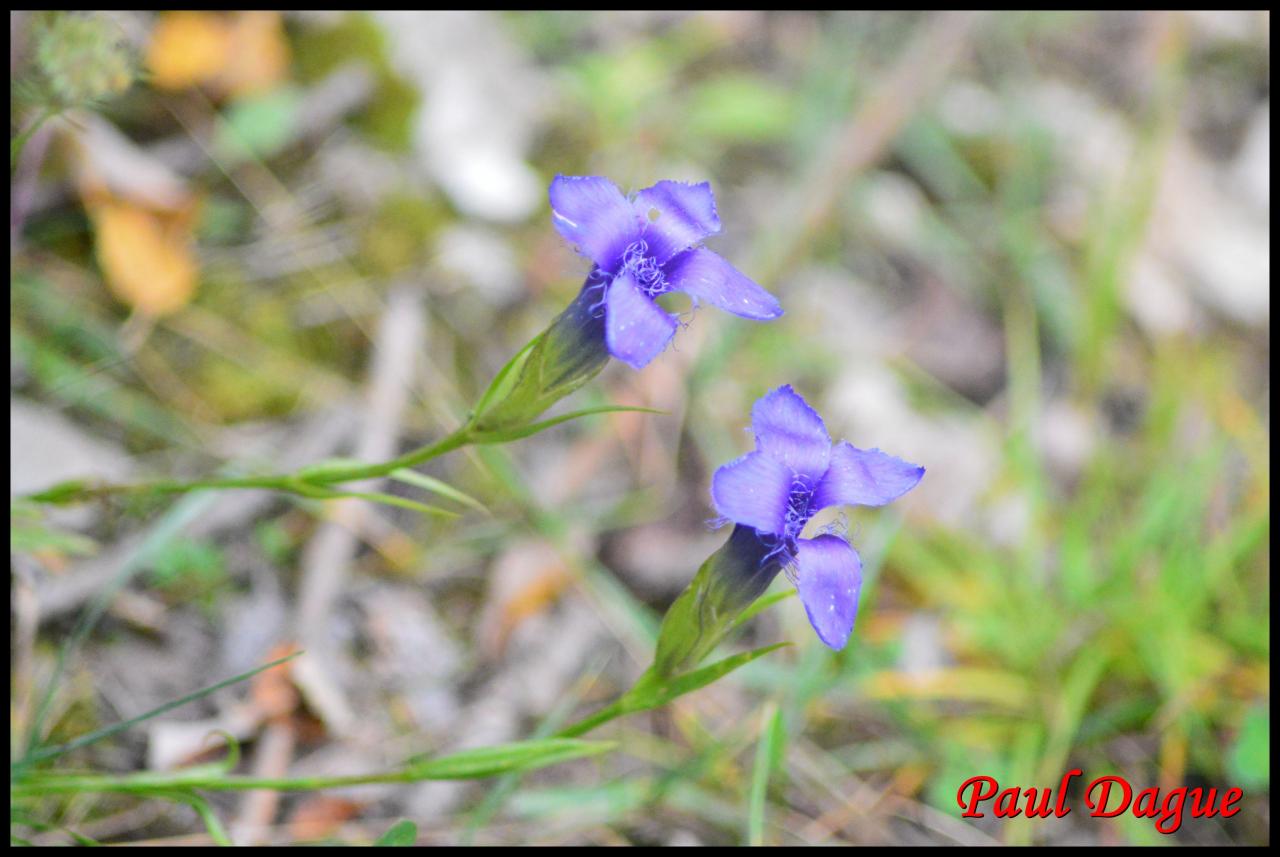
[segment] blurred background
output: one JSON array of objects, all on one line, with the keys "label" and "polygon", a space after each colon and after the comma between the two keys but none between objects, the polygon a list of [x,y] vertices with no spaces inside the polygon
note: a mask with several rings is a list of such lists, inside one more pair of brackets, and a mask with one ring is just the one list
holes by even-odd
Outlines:
[{"label": "blurred background", "polygon": [[[552,230],[545,189],[556,173],[604,175],[628,191],[668,178],[712,182],[724,230],[709,246],[779,296],[788,314],[770,325],[703,311],[643,373],[616,363],[559,409],[626,403],[668,412],[587,418],[512,445],[457,451],[424,469],[478,501],[455,521],[349,500],[326,503],[241,490],[47,510],[16,502],[11,512],[11,732],[27,730],[60,649],[87,610],[127,579],[62,675],[43,727],[57,741],[131,716],[302,646],[308,656],[75,755],[73,767],[128,771],[191,764],[217,728],[243,741],[242,771],[268,777],[364,773],[407,758],[543,735],[616,696],[648,664],[659,617],[726,533],[708,530],[710,473],[750,448],[749,405],[770,388],[790,382],[822,413],[832,434],[927,466],[923,484],[893,507],[846,512],[867,576],[853,639],[838,655],[819,644],[794,598],[756,617],[736,644],[796,643],[661,711],[613,722],[592,736],[622,740],[621,751],[513,779],[280,794],[221,793],[212,801],[238,842],[369,842],[400,816],[417,821],[422,843],[729,844],[743,843],[756,747],[769,711],[783,713],[785,752],[766,792],[764,842],[787,844],[1263,844],[1269,841],[1269,14],[1213,13],[110,13],[11,13],[11,138],[30,133],[11,171],[11,493],[87,476],[116,481],[294,468],[337,455],[383,461],[454,429],[498,368],[575,296],[588,267]],[[1089,819],[1076,791],[1066,819],[960,819],[955,790],[974,774],[1025,787],[1054,785],[1072,767],[1146,786],[1243,787],[1242,811],[1232,818],[1191,819],[1171,838],[1137,818]],[[48,804],[48,820],[103,841],[208,842],[193,810],[120,796]]]}]

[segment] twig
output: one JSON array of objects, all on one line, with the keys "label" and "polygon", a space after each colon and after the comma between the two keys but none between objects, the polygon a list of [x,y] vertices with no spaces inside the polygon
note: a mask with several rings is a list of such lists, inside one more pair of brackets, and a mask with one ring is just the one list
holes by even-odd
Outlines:
[{"label": "twig", "polygon": [[938,13],[913,40],[873,94],[833,134],[811,173],[788,205],[781,207],[782,215],[775,228],[765,234],[780,236],[763,244],[759,263],[751,269],[758,281],[771,283],[801,254],[822,224],[828,220],[851,178],[878,160],[895,140],[899,132],[965,53],[976,25],[982,20],[983,13],[965,11]]},{"label": "twig", "polygon": [[[368,509],[366,501],[347,497],[332,503],[330,516],[306,545],[302,558],[302,578],[295,621],[302,647],[316,655],[295,677],[310,700],[326,709],[321,712],[331,727],[341,733],[350,719],[350,712],[328,669],[332,641],[328,632],[333,607],[345,586],[348,568],[356,552],[358,523]],[[376,337],[365,418],[354,456],[362,460],[383,460],[394,453],[411,386],[416,352],[423,348],[423,318],[416,290],[406,285],[392,291]],[[377,482],[348,486],[351,491],[376,491]]]}]

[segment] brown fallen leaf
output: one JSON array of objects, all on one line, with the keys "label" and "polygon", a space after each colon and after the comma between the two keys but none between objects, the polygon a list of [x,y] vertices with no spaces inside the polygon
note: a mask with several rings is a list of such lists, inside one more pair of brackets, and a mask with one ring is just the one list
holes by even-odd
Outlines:
[{"label": "brown fallen leaf", "polygon": [[493,572],[489,592],[478,623],[479,643],[484,654],[491,658],[500,657],[512,632],[525,620],[549,608],[573,579],[560,554],[549,543],[531,540],[516,544],[498,559]]},{"label": "brown fallen leaf", "polygon": [[322,840],[336,833],[344,823],[357,815],[363,809],[364,804],[343,798],[325,795],[314,795],[303,800],[292,813],[289,823],[290,839],[297,842]]},{"label": "brown fallen leaf", "polygon": [[[258,673],[252,679],[250,685],[250,700],[265,720],[277,720],[286,719],[298,708],[300,697],[292,679],[292,662],[287,662]],[[297,646],[291,643],[282,643],[275,646],[264,660],[270,662],[285,657],[297,650]]]},{"label": "brown fallen leaf", "polygon": [[152,210],[130,202],[107,197],[100,197],[86,205],[95,232],[95,252],[108,286],[118,299],[147,316],[157,317],[173,313],[187,304],[194,294],[197,283],[197,267],[193,248],[192,223],[195,203],[176,213]]}]

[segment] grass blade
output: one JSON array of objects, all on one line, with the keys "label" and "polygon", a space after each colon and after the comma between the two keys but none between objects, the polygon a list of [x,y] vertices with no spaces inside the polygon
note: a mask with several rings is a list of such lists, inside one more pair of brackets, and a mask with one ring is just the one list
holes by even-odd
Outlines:
[{"label": "grass blade", "polygon": [[21,767],[49,760],[100,741],[124,731],[137,724],[204,697],[226,687],[246,680],[266,670],[279,665],[302,654],[298,651],[244,673],[225,680],[160,706],[134,718],[91,732],[62,745],[42,749],[30,753],[14,766]]},{"label": "grass blade", "polygon": [[192,807],[196,812],[205,826],[210,837],[217,846],[230,847],[234,844],[209,802],[203,798],[190,792],[178,791],[179,792],[157,794],[152,796]]},{"label": "grass blade", "polygon": [[83,614],[59,652],[53,673],[45,687],[27,732],[23,765],[27,762],[40,743],[40,734],[54,696],[71,655],[88,636],[106,611],[115,595],[127,585],[130,579],[178,536],[187,525],[207,509],[215,501],[212,494],[186,496],[166,512],[138,549],[121,567],[114,578],[99,594],[92,604]]},{"label": "grass blade", "polygon": [[784,590],[760,597],[739,616],[730,627],[731,631],[741,626],[749,620],[775,604],[798,594],[794,587],[789,587]]},{"label": "grass blade", "polygon": [[407,820],[400,820],[390,828],[374,842],[374,846],[383,846],[402,847],[415,845],[418,828],[414,822]]},{"label": "grass blade", "polygon": [[769,776],[780,766],[785,740],[785,733],[781,712],[774,702],[766,704],[762,719],[764,724],[758,741],[748,805],[748,845],[761,847],[764,843],[764,819]]}]

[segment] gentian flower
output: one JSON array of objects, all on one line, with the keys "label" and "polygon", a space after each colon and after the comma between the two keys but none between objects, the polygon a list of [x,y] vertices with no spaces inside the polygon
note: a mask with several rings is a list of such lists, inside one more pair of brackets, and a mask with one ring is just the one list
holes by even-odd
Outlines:
[{"label": "gentian flower", "polygon": [[752,528],[765,550],[763,564],[781,558],[798,590],[811,624],[822,642],[837,651],[845,646],[854,625],[861,582],[861,560],[851,545],[839,534],[827,533],[804,539],[800,534],[813,515],[830,506],[852,505],[881,506],[903,495],[921,481],[925,469],[874,449],[862,450],[842,440],[834,445],[821,418],[788,384],[767,394],[754,404],[751,419],[757,449],[719,468],[712,479],[712,495],[715,507],[726,520]]},{"label": "gentian flower", "polygon": [[677,319],[654,302],[657,297],[673,290],[690,295],[695,306],[702,301],[751,320],[771,320],[783,314],[776,298],[699,242],[721,230],[710,185],[662,181],[627,198],[607,178],[556,176],[549,190],[554,225],[559,233],[595,264],[583,290],[595,299],[590,307],[595,318],[603,316],[605,341],[609,354],[639,370],[662,352],[676,331]]},{"label": "gentian flower", "polygon": [[549,189],[554,224],[558,231],[594,263],[576,299],[498,373],[467,420],[474,441],[489,442],[518,433],[552,405],[580,387],[601,371],[612,355],[635,368],[642,368],[667,346],[677,326],[676,318],[653,300],[668,291],[685,291],[696,303],[707,302],[748,318],[767,320],[783,314],[776,299],[716,254],[700,246],[701,240],[721,230],[710,185],[662,181],[628,199],[605,178],[557,176]]}]

